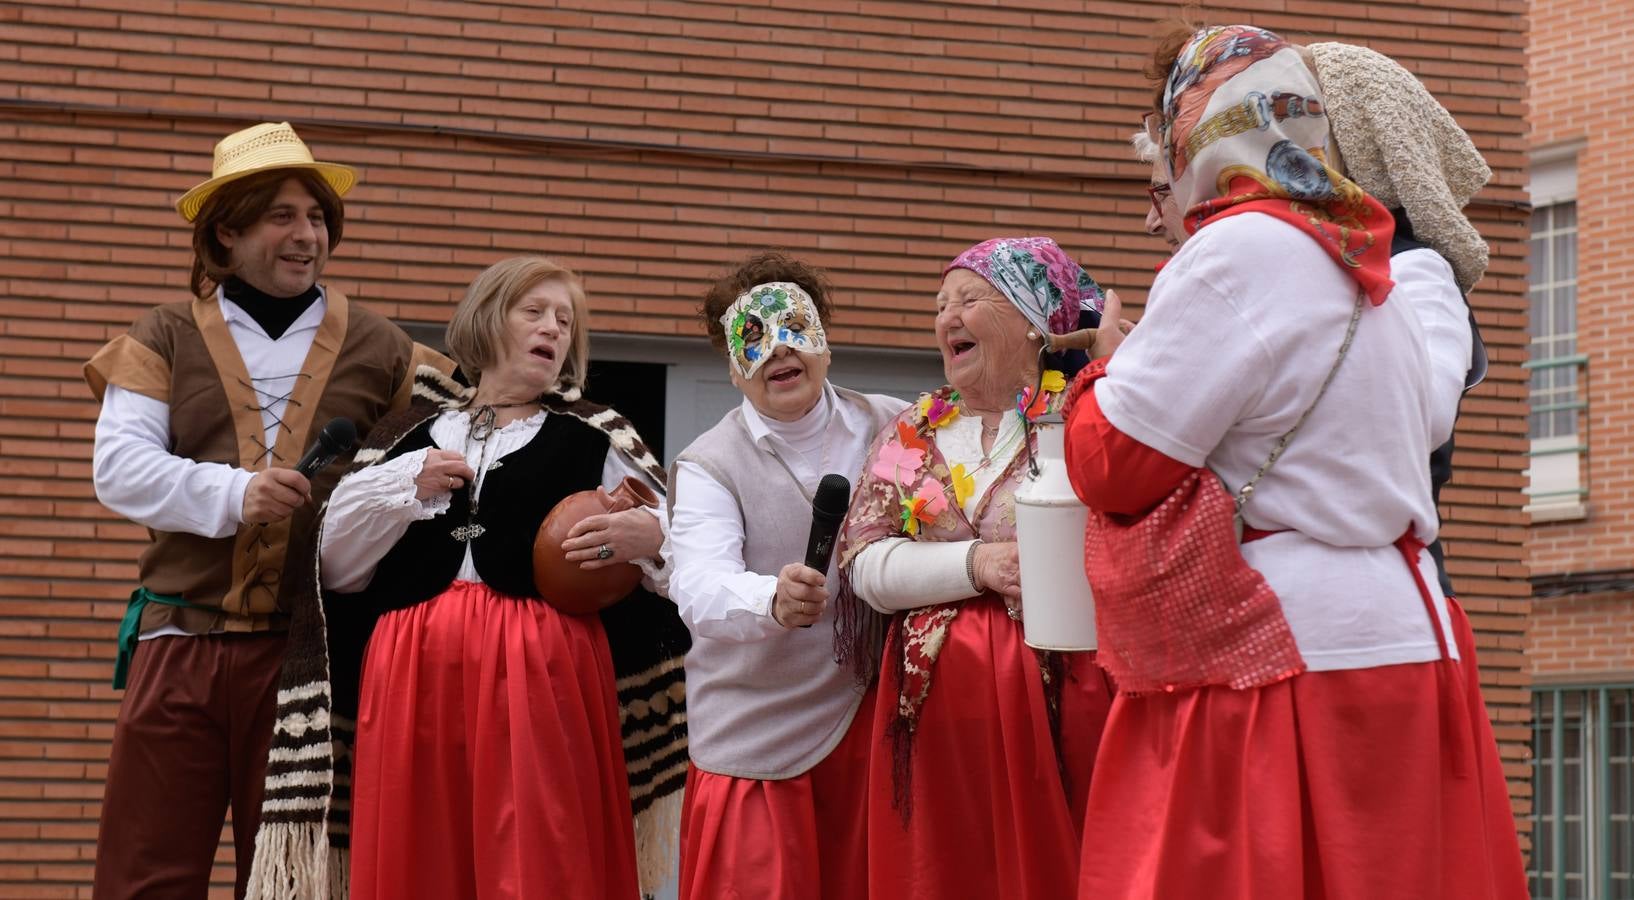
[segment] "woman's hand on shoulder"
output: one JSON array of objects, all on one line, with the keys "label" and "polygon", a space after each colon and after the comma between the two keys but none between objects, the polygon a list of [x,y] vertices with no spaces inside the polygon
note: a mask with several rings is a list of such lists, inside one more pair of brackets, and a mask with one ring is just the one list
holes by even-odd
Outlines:
[{"label": "woman's hand on shoulder", "polygon": [[[647,559],[657,558],[664,538],[662,526],[651,510],[642,506],[618,512],[588,516],[572,527],[562,545],[566,560],[580,563],[581,569],[590,570]],[[600,553],[604,546],[610,552],[604,558]],[[598,487],[598,491],[605,495],[605,488]]]},{"label": "woman's hand on shoulder", "polygon": [[422,502],[440,494],[450,493],[473,479],[475,473],[465,460],[464,456],[458,452],[433,448],[427,451],[424,463],[415,479],[416,499]]}]

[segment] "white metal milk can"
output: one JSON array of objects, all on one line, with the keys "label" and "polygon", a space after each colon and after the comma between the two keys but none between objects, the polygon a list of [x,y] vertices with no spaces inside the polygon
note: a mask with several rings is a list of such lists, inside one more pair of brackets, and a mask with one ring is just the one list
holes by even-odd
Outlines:
[{"label": "white metal milk can", "polygon": [[1061,651],[1093,651],[1097,646],[1093,598],[1084,567],[1084,542],[1088,511],[1071,488],[1064,456],[1065,425],[1060,414],[1048,414],[1033,422],[1037,436],[1036,473],[1028,476],[1015,494],[1017,535],[1022,586],[1024,642],[1037,649]]}]

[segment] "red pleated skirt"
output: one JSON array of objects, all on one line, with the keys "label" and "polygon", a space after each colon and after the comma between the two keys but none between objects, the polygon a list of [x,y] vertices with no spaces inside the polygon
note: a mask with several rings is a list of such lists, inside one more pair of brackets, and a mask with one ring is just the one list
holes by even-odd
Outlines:
[{"label": "red pleated skirt", "polygon": [[1113,686],[1089,654],[1066,654],[1067,672],[1062,693],[1060,766],[1045,707],[1043,683],[1034,651],[1024,645],[1020,624],[1009,619],[997,601],[969,602],[953,621],[935,668],[914,741],[910,818],[906,824],[892,804],[892,747],[886,731],[896,712],[897,682],[890,662],[899,651],[894,641],[886,648],[870,748],[868,796],[868,896],[882,899],[1005,898],[1009,900],[1058,900],[1075,892],[1084,810],[1101,731],[1112,700]]},{"label": "red pleated skirt", "polygon": [[864,803],[875,691],[866,694],[842,740],[819,764],[799,776],[781,780],[755,780],[710,773],[689,765],[681,823],[681,862],[679,896],[682,900],[715,900],[719,898],[777,898],[781,900],[856,900],[866,895],[866,807]]},{"label": "red pleated skirt", "polygon": [[633,829],[610,653],[599,618],[562,615],[543,602],[507,597],[479,584],[456,582],[434,599],[381,617],[366,650],[362,680],[354,779],[351,854],[352,900],[551,897],[635,898],[638,891]]},{"label": "red pleated skirt", "polygon": [[1199,897],[1217,900],[1375,900],[1379,898],[1436,898],[1440,900],[1525,900],[1527,891],[1508,794],[1475,672],[1473,637],[1462,611],[1453,606],[1454,634],[1463,660],[1308,673],[1256,690],[1213,688],[1115,699],[1097,765],[1106,776],[1092,785],[1078,896],[1082,900],[1146,900]]}]

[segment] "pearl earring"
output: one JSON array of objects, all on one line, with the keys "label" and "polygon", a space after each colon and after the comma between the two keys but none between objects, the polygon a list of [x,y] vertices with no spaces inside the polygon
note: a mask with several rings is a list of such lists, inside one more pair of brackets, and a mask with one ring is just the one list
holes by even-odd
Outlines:
[{"label": "pearl earring", "polygon": [[1034,330],[1029,329],[1027,333],[1027,338],[1030,340],[1035,340],[1039,339],[1040,335]]}]

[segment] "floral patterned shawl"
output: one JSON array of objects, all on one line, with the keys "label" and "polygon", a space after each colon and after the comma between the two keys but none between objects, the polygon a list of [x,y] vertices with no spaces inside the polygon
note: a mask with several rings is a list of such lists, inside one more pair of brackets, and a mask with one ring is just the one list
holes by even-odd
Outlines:
[{"label": "floral patterned shawl", "polygon": [[[896,804],[906,816],[912,737],[931,687],[934,667],[949,630],[967,602],[1001,602],[996,593],[898,612],[888,618],[869,607],[851,589],[850,568],[858,553],[874,542],[894,536],[921,541],[1015,541],[1015,493],[1031,462],[1035,439],[1029,429],[1027,440],[967,516],[960,501],[969,495],[971,479],[959,464],[951,468],[936,443],[936,429],[960,415],[958,392],[945,386],[905,410],[874,440],[838,544],[840,585],[837,597],[836,658],[852,666],[862,684],[873,681],[886,645],[893,649],[888,661],[898,676],[897,716],[890,727],[896,771],[893,785]],[[1062,666],[1055,654],[1038,653],[1053,730],[1056,730]],[[1046,391],[1040,402],[1028,394],[1017,399],[1030,419],[1058,408],[1063,381],[1054,373],[1046,373]]]}]

